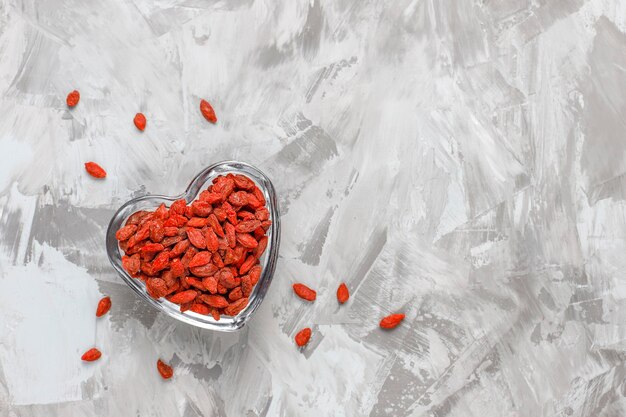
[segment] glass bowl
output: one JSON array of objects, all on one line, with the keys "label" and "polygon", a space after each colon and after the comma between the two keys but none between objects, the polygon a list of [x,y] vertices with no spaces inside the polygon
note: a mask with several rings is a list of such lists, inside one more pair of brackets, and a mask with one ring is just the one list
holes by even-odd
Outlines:
[{"label": "glass bowl", "polygon": [[[260,305],[266,294],[274,274],[280,241],[280,222],[277,197],[273,185],[267,176],[256,168],[246,163],[235,161],[224,161],[209,166],[200,172],[191,182],[183,194],[175,196],[147,195],[132,199],[119,208],[109,223],[106,236],[106,246],[108,257],[113,267],[128,285],[141,297],[155,308],[180,321],[199,327],[213,330],[229,332],[237,330],[243,327]],[[132,277],[123,269],[121,260],[122,254],[115,235],[116,231],[123,226],[130,215],[140,210],[155,210],[162,202],[169,206],[178,199],[184,199],[189,203],[196,199],[197,195],[209,186],[214,178],[228,173],[242,174],[252,179],[264,194],[272,223],[266,233],[268,237],[268,244],[265,252],[259,260],[263,270],[261,276],[249,298],[249,302],[245,309],[235,316],[222,316],[218,322],[210,316],[206,316],[190,311],[180,312],[179,305],[170,302],[163,298],[157,300],[151,297],[146,291],[145,284],[140,280]]]}]

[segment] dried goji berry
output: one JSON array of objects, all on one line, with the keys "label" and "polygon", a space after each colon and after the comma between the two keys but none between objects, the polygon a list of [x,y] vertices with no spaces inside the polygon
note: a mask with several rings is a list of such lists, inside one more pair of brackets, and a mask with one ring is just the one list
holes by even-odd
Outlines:
[{"label": "dried goji berry", "polygon": [[349,298],[349,291],[345,283],[341,283],[338,288],[336,293],[338,302],[342,304],[346,302]]},{"label": "dried goji berry", "polygon": [[205,236],[206,242],[206,246],[209,251],[214,252],[218,250],[219,246],[219,242],[217,237],[216,234],[213,229],[209,227],[206,231]]},{"label": "dried goji berry", "polygon": [[206,290],[203,284],[203,282],[195,278],[189,276],[184,278],[184,279],[189,286],[196,288],[202,291]]},{"label": "dried goji berry", "polygon": [[244,275],[253,267],[257,260],[258,259],[253,256],[248,256],[244,262],[239,268],[239,274]]},{"label": "dried goji berry", "polygon": [[211,309],[205,304],[196,302],[191,306],[190,310],[196,313],[203,315],[209,315],[211,311]]},{"label": "dried goji berry", "polygon": [[158,243],[148,243],[141,248],[141,252],[159,252],[164,250],[164,246],[162,244]]},{"label": "dried goji berry", "polygon": [[[161,242],[161,243],[164,247],[168,247],[177,244],[182,241],[183,241],[183,237],[181,236],[172,236],[164,238]],[[189,243],[188,240],[187,243]],[[178,255],[173,255],[176,256]]]},{"label": "dried goji berry", "polygon": [[173,375],[173,371],[172,367],[163,362],[160,358],[157,362],[157,369],[159,373],[163,379],[170,379]]},{"label": "dried goji berry", "polygon": [[117,231],[116,234],[116,239],[120,241],[124,241],[128,239],[136,232],[137,228],[137,226],[133,224],[129,224],[125,226],[124,226]]},{"label": "dried goji berry", "polygon": [[205,118],[208,121],[214,124],[217,122],[217,118],[214,110],[212,106],[206,100],[202,99],[200,102],[200,110],[202,114]]},{"label": "dried goji berry", "polygon": [[145,116],[141,113],[137,113],[134,118],[133,121],[136,127],[141,131],[145,130],[146,124],[146,120]]},{"label": "dried goji berry", "polygon": [[257,195],[248,193],[246,197],[247,199],[247,205],[251,208],[256,210],[264,205],[256,196]]},{"label": "dried goji berry", "polygon": [[162,202],[156,210],[155,209],[155,214],[159,219],[164,220],[168,218],[169,217],[169,213],[167,208],[165,204],[163,203]]},{"label": "dried goji berry", "polygon": [[188,303],[194,300],[198,294],[197,291],[193,290],[186,290],[173,295],[169,297],[169,301],[176,304],[181,304]]},{"label": "dried goji berry", "polygon": [[164,227],[164,235],[167,237],[173,237],[177,235],[178,233],[178,228],[174,226],[170,226],[168,227]]},{"label": "dried goji berry", "polygon": [[220,319],[220,314],[218,310],[214,308],[215,309],[211,309],[211,314],[212,316],[215,321],[219,321]]},{"label": "dried goji berry", "polygon": [[174,201],[170,207],[170,213],[174,213],[179,215],[183,215],[185,213],[186,201],[187,200],[181,199]]},{"label": "dried goji berry", "polygon": [[258,243],[254,237],[248,234],[238,233],[237,232],[236,239],[237,237],[237,242],[243,246],[243,247],[252,249],[257,247]]},{"label": "dried goji berry", "polygon": [[263,237],[265,236],[265,230],[261,227],[257,227],[259,228],[255,229],[253,234],[255,238],[255,239],[259,240]]},{"label": "dried goji berry", "polygon": [[202,231],[198,229],[192,228],[188,228],[187,231],[187,235],[191,244],[198,248],[199,249],[204,249],[207,247],[207,243],[204,235]]},{"label": "dried goji berry", "polygon": [[221,257],[218,252],[214,252],[212,256],[212,263],[216,265],[218,268],[222,268],[225,266],[223,261]]},{"label": "dried goji berry", "polygon": [[131,276],[135,276],[139,273],[140,269],[140,258],[139,253],[131,256],[122,256],[122,266]]},{"label": "dried goji berry", "polygon": [[196,254],[191,260],[188,265],[189,269],[190,268],[201,266],[208,264],[211,260],[211,253],[207,251],[201,251]]},{"label": "dried goji berry", "polygon": [[254,255],[257,259],[261,257],[265,250],[267,246],[268,242],[268,238],[269,237],[265,236],[259,239],[257,247],[254,250]]},{"label": "dried goji berry", "polygon": [[82,355],[81,358],[83,361],[87,361],[89,362],[94,361],[100,358],[101,356],[101,352],[96,348],[91,348]]},{"label": "dried goji berry", "polygon": [[129,216],[125,224],[128,225],[134,224],[135,225],[139,224],[142,218],[149,214],[149,212],[147,211],[138,211]]},{"label": "dried goji berry", "polygon": [[217,293],[217,285],[218,285],[217,281],[214,276],[208,276],[210,277],[205,277],[202,281],[203,284],[207,291],[213,294]]},{"label": "dried goji berry", "polygon": [[[177,278],[172,271],[171,267],[169,271],[164,271],[161,277],[165,282],[167,287],[170,289],[177,281],[178,283]],[[175,260],[176,261],[180,262],[180,259],[175,259],[172,263],[173,265]]]},{"label": "dried goji berry", "polygon": [[154,298],[157,299],[167,294],[168,292],[168,288],[166,283],[164,279],[158,278],[151,278],[146,280],[146,289],[149,295]]},{"label": "dried goji berry", "polygon": [[251,283],[254,287],[259,280],[261,276],[262,269],[260,265],[255,265],[255,266],[251,268],[248,274],[249,275],[251,280]]},{"label": "dried goji berry", "polygon": [[255,211],[255,216],[258,220],[263,221],[268,220],[269,218],[269,210],[263,206]]},{"label": "dried goji berry", "polygon": [[397,327],[402,321],[405,317],[405,315],[403,314],[393,314],[383,318],[380,322],[380,327],[386,329],[391,329]]},{"label": "dried goji berry", "polygon": [[236,187],[245,190],[249,190],[253,189],[255,185],[253,181],[245,176],[237,174],[233,176]]},{"label": "dried goji berry", "polygon": [[154,242],[160,242],[163,240],[165,233],[164,235],[164,230],[163,223],[160,221],[152,221],[150,227],[150,239]]},{"label": "dried goji berry", "polygon": [[227,289],[231,289],[236,287],[240,285],[240,278],[234,276],[230,269],[225,268],[216,273],[215,277],[220,285]]},{"label": "dried goji berry", "polygon": [[263,193],[259,188],[255,186],[252,192],[252,193],[262,206],[266,205],[266,201],[265,197]]},{"label": "dried goji berry", "polygon": [[67,95],[66,99],[66,103],[68,107],[73,107],[77,105],[80,99],[80,94],[77,90],[73,90]]},{"label": "dried goji berry", "polygon": [[204,294],[206,295],[201,295],[200,298],[203,302],[212,307],[217,308],[223,308],[228,306],[229,304],[227,300],[223,297],[219,295],[208,295]]},{"label": "dried goji berry", "polygon": [[194,275],[202,278],[212,276],[218,271],[218,268],[214,265],[212,263],[208,263],[208,264],[202,266],[194,267],[190,268],[190,273]]},{"label": "dried goji berry", "polygon": [[[179,256],[188,250],[190,246],[190,241],[186,239],[181,241],[177,242],[170,252],[170,257],[175,257]],[[176,238],[180,238],[177,235]]]},{"label": "dried goji berry", "polygon": [[253,289],[253,285],[251,281],[251,279],[249,275],[244,275],[246,276],[241,277],[241,287],[242,293],[244,297],[248,297],[251,293]]},{"label": "dried goji berry", "polygon": [[86,170],[92,177],[100,179],[106,177],[106,172],[101,166],[94,162],[88,162],[84,164]]},{"label": "dried goji berry", "polygon": [[261,227],[261,223],[259,220],[253,219],[255,220],[248,220],[240,222],[235,227],[236,232],[241,233],[249,233],[260,227]]},{"label": "dried goji berry", "polygon": [[304,328],[297,333],[295,337],[295,341],[298,346],[302,347],[308,343],[310,339],[312,332],[313,331],[309,328]]},{"label": "dried goji berry", "polygon": [[235,301],[243,297],[243,295],[241,287],[236,287],[230,291],[229,296],[228,296],[230,301]]},{"label": "dried goji berry", "polygon": [[294,283],[296,284],[293,284],[293,289],[296,295],[297,295],[301,298],[308,301],[314,301],[316,298],[316,292],[303,284],[298,283]]},{"label": "dried goji berry", "polygon": [[98,303],[96,311],[96,317],[100,317],[107,313],[110,309],[112,304],[111,301],[110,297],[106,296],[101,299]]},{"label": "dried goji berry", "polygon": [[222,237],[224,237],[224,231],[221,225],[220,226],[220,221],[217,217],[215,213],[208,215],[208,223],[217,236]]},{"label": "dried goji berry", "polygon": [[212,206],[208,202],[200,201],[194,201],[191,206],[195,215],[199,217],[205,218],[210,214],[212,210]]},{"label": "dried goji berry", "polygon": [[229,196],[228,200],[232,205],[240,207],[246,205],[248,202],[248,193],[244,191],[238,191],[233,193]]},{"label": "dried goji berry", "polygon": [[240,312],[247,306],[248,302],[248,298],[241,298],[238,300],[233,302],[226,307],[224,309],[224,313],[227,315],[234,316],[238,314]]},{"label": "dried goji berry", "polygon": [[180,277],[184,275],[185,273],[185,268],[184,266],[178,258],[176,258],[171,261],[170,266],[170,270],[173,276],[176,277]]},{"label": "dried goji berry", "polygon": [[230,223],[225,223],[224,227],[225,235],[227,241],[230,248],[234,248],[235,247],[237,242],[236,239],[236,233],[235,226],[234,226]]}]

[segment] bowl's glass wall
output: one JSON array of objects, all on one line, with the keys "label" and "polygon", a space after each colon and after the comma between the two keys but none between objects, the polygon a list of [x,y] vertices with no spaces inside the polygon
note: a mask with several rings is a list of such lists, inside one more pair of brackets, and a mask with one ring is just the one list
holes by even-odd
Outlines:
[{"label": "bowl's glass wall", "polygon": [[[242,327],[260,305],[267,292],[273,276],[277,259],[280,240],[280,223],[277,200],[274,188],[271,182],[261,171],[250,165],[241,162],[231,161],[225,161],[207,167],[194,178],[184,193],[173,197],[154,195],[147,195],[132,200],[123,205],[115,214],[110,222],[107,232],[106,241],[106,246],[109,259],[115,269],[128,285],[151,305],[176,319],[198,327],[221,331],[233,331]],[[142,281],[131,277],[122,267],[121,258],[122,254],[115,236],[116,231],[123,226],[129,216],[138,210],[155,210],[162,202],[168,206],[177,199],[184,199],[189,203],[193,201],[201,191],[207,188],[215,177],[230,173],[246,175],[254,181],[264,194],[272,223],[267,232],[268,240],[268,246],[260,261],[263,269],[262,274],[249,299],[248,306],[235,317],[222,316],[218,322],[210,316],[204,316],[191,311],[180,312],[178,305],[171,303],[163,298],[156,300],[149,296]]]}]

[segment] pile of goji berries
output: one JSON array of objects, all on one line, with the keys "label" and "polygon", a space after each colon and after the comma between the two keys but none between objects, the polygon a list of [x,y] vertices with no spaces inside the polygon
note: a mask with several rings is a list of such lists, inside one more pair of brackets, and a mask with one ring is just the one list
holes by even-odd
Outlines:
[{"label": "pile of goji berries", "polygon": [[179,304],[182,311],[190,310],[199,314],[211,315],[218,321],[221,314],[235,316],[247,306],[248,298],[261,275],[262,270],[259,261],[268,244],[267,230],[272,224],[263,193],[252,180],[243,175],[228,174],[216,177],[211,185],[190,204],[183,200],[177,200],[168,208],[163,204],[153,212],[140,211],[131,215],[124,226],[117,231],[116,236],[125,254],[122,258],[123,267],[130,275],[143,281],[149,295],[156,299],[163,297],[173,303]]},{"label": "pile of goji berries", "polygon": [[[199,314],[210,315],[217,321],[222,314],[235,316],[247,306],[249,297],[262,273],[259,259],[267,247],[268,238],[265,234],[271,223],[263,194],[253,181],[242,175],[227,174],[214,179],[212,185],[190,204],[183,200],[176,201],[168,208],[163,204],[153,212],[143,211],[134,213],[116,234],[120,247],[126,253],[122,258],[123,267],[130,275],[143,281],[149,295],[156,299],[163,297],[180,306],[181,311],[191,310]],[[316,291],[299,282],[293,285],[293,292],[304,300],[312,302],[316,299]],[[381,319],[379,326],[384,329],[394,329],[404,320],[405,314],[392,314]],[[216,124],[217,118],[214,109],[206,100],[200,100],[200,112],[207,121]],[[84,167],[90,175],[99,179],[106,178],[106,171],[95,162],[87,162]],[[300,330],[295,336],[295,342],[300,347],[306,346],[313,332],[308,327]],[[339,304],[347,303],[350,295],[346,283],[340,283],[336,294]],[[173,376],[173,368],[159,359],[156,369],[165,380]],[[96,317],[104,316],[111,306],[110,297],[104,297],[98,304]],[[101,352],[95,347],[82,354],[83,361],[95,361],[101,357]],[[147,123],[145,115],[138,112],[132,120],[138,130],[144,131]],[[69,108],[76,106],[81,98],[79,92],[75,90],[68,94],[66,101]]]}]

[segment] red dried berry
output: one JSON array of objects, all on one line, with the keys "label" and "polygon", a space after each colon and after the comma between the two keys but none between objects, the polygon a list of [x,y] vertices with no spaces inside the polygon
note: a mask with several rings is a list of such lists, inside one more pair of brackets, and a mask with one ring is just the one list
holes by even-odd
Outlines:
[{"label": "red dried berry", "polygon": [[310,301],[314,301],[316,298],[316,292],[303,284],[297,283],[293,285],[293,289],[296,295],[305,300]]},{"label": "red dried berry", "polygon": [[172,367],[163,362],[160,358],[157,362],[157,369],[159,373],[163,379],[170,379],[173,375],[173,371]]},{"label": "red dried berry", "polygon": [[196,302],[191,306],[190,310],[196,313],[203,315],[209,315],[212,309],[205,304]]},{"label": "red dried berry", "polygon": [[73,107],[77,105],[80,99],[80,94],[77,90],[73,90],[68,94],[66,98],[66,102],[68,107]]},{"label": "red dried berry", "polygon": [[208,121],[214,124],[217,122],[217,118],[214,110],[211,105],[206,100],[202,99],[200,103],[200,110],[202,114],[205,118]]},{"label": "red dried berry", "polygon": [[214,252],[218,250],[219,246],[219,242],[217,237],[215,233],[212,228],[207,228],[205,235],[206,242],[206,246],[209,251]]},{"label": "red dried berry", "polygon": [[141,252],[143,253],[150,252],[159,252],[164,250],[164,246],[162,244],[158,243],[148,243],[141,248]]},{"label": "red dried berry", "polygon": [[295,341],[298,346],[302,347],[308,343],[310,339],[312,332],[313,331],[309,328],[304,328],[297,333],[295,337]]},{"label": "red dried berry", "polygon": [[141,131],[145,130],[146,124],[146,117],[141,113],[137,113],[134,118],[133,121],[137,129]]},{"label": "red dried berry", "polygon": [[96,317],[100,317],[107,313],[110,309],[112,304],[111,301],[110,297],[106,296],[101,299],[98,303],[96,311]]},{"label": "red dried berry", "polygon": [[208,276],[210,277],[205,277],[202,281],[203,284],[205,288],[208,292],[212,294],[216,294],[217,292],[217,286],[218,284],[216,278],[213,276]]},{"label": "red dried berry", "polygon": [[212,307],[217,308],[223,308],[228,306],[229,304],[227,300],[223,297],[219,295],[208,295],[204,294],[206,295],[201,295],[200,298],[203,302]]},{"label": "red dried berry", "polygon": [[186,290],[173,295],[169,299],[170,302],[177,304],[181,304],[188,303],[194,300],[198,294],[197,291],[193,290]]},{"label": "red dried berry", "polygon": [[338,288],[337,291],[337,298],[338,302],[342,304],[349,300],[349,291],[345,283],[341,283]]},{"label": "red dried berry", "polygon": [[213,276],[218,270],[217,266],[211,263],[201,266],[195,267],[191,267],[190,270],[191,274],[195,275],[195,276],[203,278],[206,277]]},{"label": "red dried berry", "polygon": [[88,162],[84,164],[86,170],[92,177],[100,179],[106,177],[106,172],[101,166],[94,162]]},{"label": "red dried berry", "polygon": [[384,329],[391,329],[397,327],[402,321],[405,317],[405,315],[403,314],[393,314],[383,318],[380,322],[380,327]]},{"label": "red dried berry", "polygon": [[211,253],[207,251],[202,251],[200,252],[199,252],[193,257],[189,263],[189,268],[191,268],[201,266],[208,264],[211,260]]},{"label": "red dried berry", "polygon": [[128,239],[136,232],[137,228],[137,226],[133,224],[129,224],[129,225],[124,226],[117,231],[116,234],[116,239],[119,241],[124,241]]},{"label": "red dried berry", "polygon": [[268,238],[269,237],[265,236],[263,238],[262,236],[258,242],[258,246],[254,249],[254,255],[257,259],[260,258],[266,249],[268,242]]},{"label": "red dried berry", "polygon": [[227,306],[224,310],[224,314],[231,316],[235,316],[236,315],[240,312],[247,306],[248,302],[248,298],[241,298],[238,300],[233,302]]},{"label": "red dried berry", "polygon": [[192,244],[199,249],[205,249],[207,245],[207,243],[205,237],[202,231],[198,229],[192,228],[188,228],[187,231],[187,235],[191,244]]},{"label": "red dried berry", "polygon": [[81,358],[83,361],[87,361],[89,362],[97,360],[101,357],[101,352],[96,348],[91,348],[82,355]]},{"label": "red dried berry", "polygon": [[236,234],[237,242],[246,248],[253,249],[257,247],[258,243],[254,237],[248,234],[245,234],[240,233]]}]

